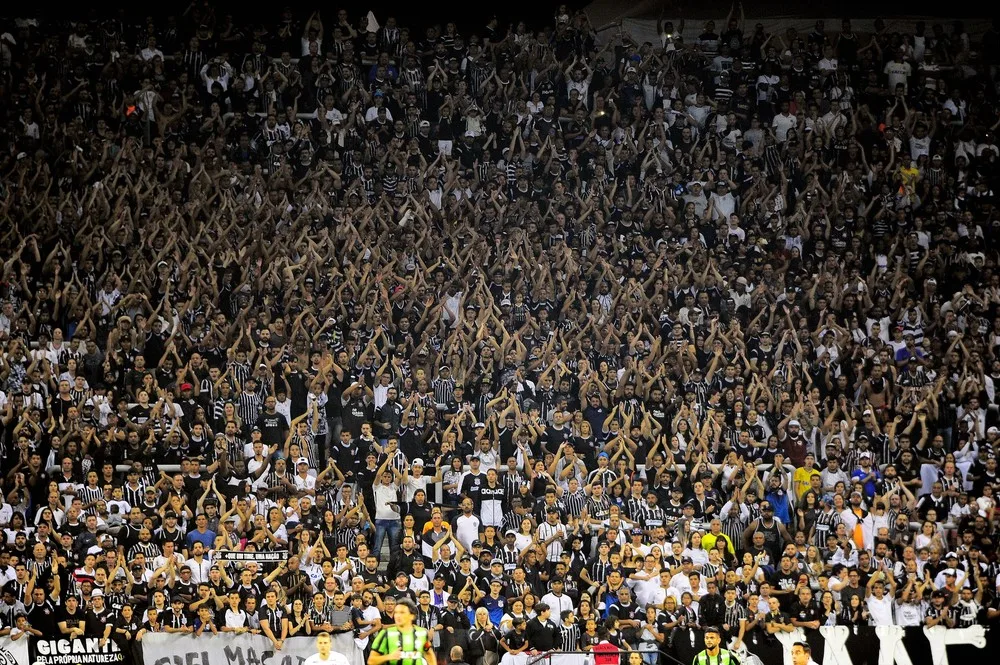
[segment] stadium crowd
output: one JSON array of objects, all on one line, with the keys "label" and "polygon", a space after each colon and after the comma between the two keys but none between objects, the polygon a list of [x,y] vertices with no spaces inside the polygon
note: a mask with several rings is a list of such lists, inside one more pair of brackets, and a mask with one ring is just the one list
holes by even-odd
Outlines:
[{"label": "stadium crowd", "polygon": [[[727,643],[762,655],[793,627],[990,624],[999,617],[996,517],[1000,319],[997,109],[1000,36],[993,28],[973,42],[960,23],[861,34],[849,22],[771,35],[739,6],[686,40],[682,20],[659,22],[660,42],[638,44],[622,26],[592,26],[584,14],[560,10],[547,26],[489,24],[463,34],[454,23],[414,26],[340,10],[246,25],[197,1],[171,20],[11,21],[1,26],[0,300],[2,463],[0,635],[90,635],[134,649],[146,633],[262,633],[279,650],[287,638],[327,631],[357,665],[400,598],[410,598],[442,658],[488,665],[550,650],[629,649],[629,665],[657,665],[660,651],[684,656],[704,627],[717,626]],[[284,554],[240,563],[225,550]]]}]

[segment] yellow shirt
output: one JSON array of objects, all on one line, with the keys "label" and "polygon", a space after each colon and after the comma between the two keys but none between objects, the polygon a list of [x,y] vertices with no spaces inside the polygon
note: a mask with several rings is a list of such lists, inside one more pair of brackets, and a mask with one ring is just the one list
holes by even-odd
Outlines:
[{"label": "yellow shirt", "polygon": [[904,192],[909,195],[913,193],[920,176],[918,169],[914,166],[907,168],[900,166],[899,171],[901,178],[901,182]]},{"label": "yellow shirt", "polygon": [[808,470],[804,467],[800,467],[795,470],[793,474],[793,488],[794,494],[797,500],[801,500],[805,493],[811,489],[811,485],[810,480],[812,476],[820,476],[820,472],[815,468]]},{"label": "yellow shirt", "polygon": [[707,551],[714,549],[717,543],[717,540],[722,539],[727,543],[727,550],[733,555],[735,555],[735,550],[731,539],[721,532],[717,536],[710,532],[704,535],[701,542],[702,548]]}]

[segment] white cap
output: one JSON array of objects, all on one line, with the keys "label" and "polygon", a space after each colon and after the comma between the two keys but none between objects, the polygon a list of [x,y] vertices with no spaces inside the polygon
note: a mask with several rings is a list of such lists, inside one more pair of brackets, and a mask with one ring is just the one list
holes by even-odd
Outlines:
[{"label": "white cap", "polygon": [[304,464],[308,465],[309,464],[308,459],[304,457],[301,457],[296,460],[296,465],[300,464]]},{"label": "white cap", "polygon": [[795,426],[801,426],[800,422],[796,419],[792,419],[788,423],[790,427]]},{"label": "white cap", "polygon": [[415,458],[412,463],[412,466],[415,466],[424,467],[424,461],[420,458]]}]

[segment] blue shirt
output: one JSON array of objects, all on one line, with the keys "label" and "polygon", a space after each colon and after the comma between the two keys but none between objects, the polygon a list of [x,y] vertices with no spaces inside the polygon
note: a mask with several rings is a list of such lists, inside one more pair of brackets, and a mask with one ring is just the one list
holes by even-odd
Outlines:
[{"label": "blue shirt", "polygon": [[506,609],[506,598],[502,595],[495,599],[488,595],[480,601],[479,605],[486,608],[489,613],[490,622],[495,625],[499,625]]},{"label": "blue shirt", "polygon": [[767,491],[764,498],[771,504],[774,509],[774,517],[786,525],[791,524],[790,505],[788,495],[784,489]]},{"label": "blue shirt", "polygon": [[196,530],[192,530],[187,536],[186,540],[188,549],[191,550],[195,542],[201,542],[204,546],[206,550],[213,549],[215,545],[216,533],[210,530],[206,530],[203,534]]},{"label": "blue shirt", "polygon": [[876,467],[872,466],[869,472],[867,472],[860,468],[855,470],[851,475],[852,481],[859,482],[870,473],[872,474],[872,479],[864,484],[864,491],[866,498],[871,499],[875,496],[876,490],[876,482],[882,477],[879,471]]}]

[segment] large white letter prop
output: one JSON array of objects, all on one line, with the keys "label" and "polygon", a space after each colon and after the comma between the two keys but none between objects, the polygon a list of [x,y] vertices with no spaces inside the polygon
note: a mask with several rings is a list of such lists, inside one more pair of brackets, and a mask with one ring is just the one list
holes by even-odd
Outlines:
[{"label": "large white letter prop", "polygon": [[783,646],[783,657],[784,665],[793,665],[792,657],[791,653],[792,647],[795,643],[805,641],[805,633],[801,628],[797,628],[791,632],[780,632],[773,634]]},{"label": "large white letter prop", "polygon": [[854,665],[846,646],[846,641],[850,634],[850,629],[845,626],[824,626],[819,629],[825,641],[823,665]]},{"label": "large white letter prop", "polygon": [[905,634],[905,628],[893,625],[890,626],[876,626],[876,633],[880,640],[879,665],[892,665],[896,662],[900,665],[913,665],[903,642]]},{"label": "large white letter prop", "polygon": [[951,644],[970,644],[981,649],[986,646],[985,630],[983,626],[977,625],[969,628],[959,629],[950,629],[939,625],[930,627],[924,627],[924,633],[928,640],[934,665],[949,665],[946,645]]}]

